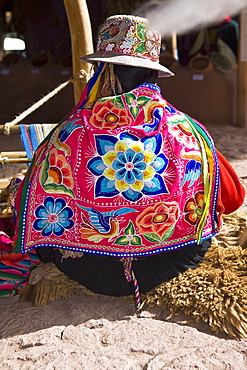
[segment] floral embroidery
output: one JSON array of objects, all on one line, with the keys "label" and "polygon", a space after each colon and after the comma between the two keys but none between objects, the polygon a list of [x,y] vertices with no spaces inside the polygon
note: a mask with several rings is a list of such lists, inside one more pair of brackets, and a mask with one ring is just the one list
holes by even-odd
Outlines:
[{"label": "floral embroidery", "polygon": [[55,193],[55,192],[67,194],[74,197],[74,193],[72,189],[74,188],[74,183],[72,171],[71,166],[67,163],[66,159],[62,154],[58,154],[57,148],[53,148],[43,162],[41,169],[40,178],[40,182],[44,189],[48,193]]},{"label": "floral embroidery", "polygon": [[135,229],[132,221],[129,221],[129,223],[127,227],[125,228],[124,233],[126,235],[120,236],[115,240],[114,244],[117,245],[125,246],[129,245],[136,246],[140,246],[142,245],[142,241],[141,237],[135,234]]},{"label": "floral embroidery", "polygon": [[109,43],[106,48],[106,51],[112,51],[115,46],[115,44],[113,43]]},{"label": "floral embroidery", "polygon": [[153,206],[145,209],[136,219],[136,223],[139,228],[140,233],[144,234],[144,237],[148,240],[152,242],[163,241],[168,239],[172,234],[174,230],[175,225],[178,219],[180,214],[179,207],[176,201],[164,203],[165,202],[159,202]]},{"label": "floral embroidery", "polygon": [[125,38],[120,46],[120,50],[121,48],[125,54],[127,53],[131,53],[132,48],[135,43],[136,45],[137,39],[135,36],[134,30],[135,30],[134,26],[130,26],[127,33]]},{"label": "floral embroidery", "polygon": [[[140,22],[136,26],[127,20],[127,21],[121,24],[121,20],[117,21],[113,20],[109,20],[109,22],[105,22],[98,41],[97,46],[97,51],[101,51],[104,52],[108,50],[108,45],[110,45],[110,51],[113,51],[115,53],[121,53],[134,55],[148,58],[156,62],[158,61],[160,52],[160,35],[152,30],[151,30],[149,26],[145,24]],[[112,44],[109,44],[111,40]],[[113,42],[114,46],[112,47]]]},{"label": "floral embroidery", "polygon": [[192,225],[194,225],[198,224],[203,213],[204,205],[204,193],[202,192],[197,192],[194,198],[190,198],[190,199],[186,201],[184,209],[185,215],[185,220]]},{"label": "floral embroidery", "polygon": [[160,51],[160,39],[159,35],[151,30],[147,30],[146,34],[147,40],[145,44],[145,47],[146,49],[149,53],[151,57],[155,60],[159,57]]},{"label": "floral embroidery", "polygon": [[178,141],[179,142],[185,145],[187,148],[199,150],[200,149],[197,140],[191,131],[189,127],[184,119],[176,119],[174,123],[169,124],[169,132],[174,136],[175,136]]},{"label": "floral embroidery", "polygon": [[73,180],[71,167],[67,164],[65,157],[63,155],[59,154],[55,148],[53,148],[50,153],[49,156],[49,161],[48,178],[46,182],[46,183],[50,183],[63,184],[69,188],[72,189],[74,186],[74,180]]},{"label": "floral embroidery", "polygon": [[151,30],[146,28],[144,25],[138,24],[137,27],[137,35],[139,39],[139,43],[135,46],[134,51],[136,53],[145,54],[143,53],[148,53],[150,59],[156,61],[159,55],[160,49],[160,36]]},{"label": "floral embroidery", "polygon": [[143,127],[144,131],[149,132],[157,129],[160,122],[163,117],[164,113],[165,104],[161,104],[157,102],[153,101],[151,101],[145,105],[144,111],[145,117],[145,121]]},{"label": "floral embroidery", "polygon": [[[105,101],[105,99],[100,99],[94,106],[92,111],[92,115],[90,119],[90,123],[95,127],[103,129],[114,129],[125,125],[129,125],[131,122],[131,118],[126,114],[126,110],[117,105],[113,104],[113,99]],[[118,102],[115,98],[115,102],[121,105],[121,102]]]},{"label": "floral embroidery", "polygon": [[164,153],[160,153],[162,142],[162,137],[160,134],[139,140],[139,138],[126,132],[120,134],[120,139],[107,135],[96,135],[96,146],[99,156],[94,157],[88,162],[87,167],[94,175],[99,176],[96,182],[95,189],[95,196],[113,197],[120,193],[126,199],[134,202],[142,198],[143,194],[148,195],[154,195],[168,193],[167,188],[161,175],[166,169],[168,164],[168,160]]},{"label": "floral embroidery", "polygon": [[56,236],[61,236],[65,231],[71,229],[74,225],[74,221],[70,219],[73,217],[73,212],[71,208],[67,206],[65,201],[61,198],[53,199],[55,198],[48,196],[44,201],[44,205],[39,205],[35,211],[35,215],[36,219],[33,224],[33,228],[37,231],[41,231],[41,235],[45,237],[53,234]]},{"label": "floral embroidery", "polygon": [[140,107],[144,106],[147,102],[151,100],[151,98],[143,95],[144,96],[138,96],[137,98],[135,94],[130,92],[131,93],[128,93],[124,94],[126,101],[129,106],[130,112],[135,120],[138,115]]},{"label": "floral embroidery", "polygon": [[[202,155],[199,149],[190,149],[183,143],[178,141],[174,133],[170,131],[170,125],[175,127],[182,122],[186,128],[189,123],[181,112],[172,110],[158,92],[150,90],[151,86],[142,86],[130,92],[130,105],[124,95],[100,100],[101,105],[115,106],[121,110],[125,105],[126,113],[131,119],[130,125],[107,131],[92,127],[89,121],[95,103],[76,114],[71,114],[70,120],[81,116],[81,120],[65,127],[63,123],[56,129],[47,143],[41,146],[38,161],[33,165],[35,170],[27,180],[28,186],[23,189],[29,202],[22,202],[23,229],[20,235],[19,244],[23,253],[38,247],[47,245],[60,246],[72,250],[119,257],[132,257],[149,255],[186,246],[197,242],[200,236],[204,239],[213,235],[217,230],[214,220],[210,215],[214,214],[217,197],[219,172],[213,146],[211,152],[213,163],[209,175],[212,185],[210,194],[209,213],[203,209],[204,178],[202,174]],[[71,150],[71,155],[55,140],[62,129],[66,144]],[[159,126],[157,132],[155,124],[152,132],[146,133],[138,129],[138,125],[152,126],[156,121]],[[134,120],[129,108],[136,103],[139,110],[138,117]],[[143,95],[152,99],[142,106],[139,97]],[[199,129],[191,132],[196,136],[201,134]],[[72,171],[74,186],[70,183]],[[72,170],[67,172],[67,165],[71,166]],[[63,203],[56,198],[63,198]],[[111,104],[106,103],[110,98]]]}]

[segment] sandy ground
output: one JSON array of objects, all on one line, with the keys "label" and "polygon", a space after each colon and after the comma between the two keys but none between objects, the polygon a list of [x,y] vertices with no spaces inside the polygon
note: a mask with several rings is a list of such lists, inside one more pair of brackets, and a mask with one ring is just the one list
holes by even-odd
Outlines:
[{"label": "sandy ground", "polygon": [[[133,304],[125,303],[122,299],[106,297],[80,295],[72,296],[65,300],[59,299],[43,307],[34,307],[29,303],[18,303],[18,297],[0,299],[1,318],[0,325],[0,369],[48,369],[62,370],[85,369],[95,370],[111,369],[126,370],[193,369],[212,370],[234,369],[242,370],[247,369],[247,339],[238,339],[230,338],[221,333],[213,334],[206,323],[196,323],[187,319],[182,315],[169,319],[167,312],[157,308],[145,308],[141,314],[137,315]],[[217,147],[228,159],[234,166],[238,174],[247,181],[247,160],[246,129],[231,127],[208,127]],[[247,209],[247,201],[242,208]]]}]

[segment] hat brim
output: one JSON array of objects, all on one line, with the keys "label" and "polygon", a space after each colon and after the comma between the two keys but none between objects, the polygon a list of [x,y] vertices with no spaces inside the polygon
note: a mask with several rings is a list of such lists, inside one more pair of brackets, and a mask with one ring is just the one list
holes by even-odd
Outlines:
[{"label": "hat brim", "polygon": [[158,77],[169,77],[174,75],[174,73],[164,66],[156,62],[144,58],[121,54],[120,53],[100,52],[99,51],[94,53],[86,55],[79,59],[89,63],[100,62],[111,63],[115,64],[132,66],[146,68],[156,70],[158,71]]}]

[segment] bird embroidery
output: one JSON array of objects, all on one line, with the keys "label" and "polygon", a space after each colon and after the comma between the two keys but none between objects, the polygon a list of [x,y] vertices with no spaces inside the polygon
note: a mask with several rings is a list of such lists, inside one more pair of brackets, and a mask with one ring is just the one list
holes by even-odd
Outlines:
[{"label": "bird embroidery", "polygon": [[82,213],[82,221],[81,225],[82,227],[80,230],[82,237],[94,242],[98,243],[104,238],[110,238],[114,237],[119,234],[119,223],[116,218],[125,214],[133,212],[138,212],[132,208],[128,208],[124,207],[115,211],[101,212],[95,209],[88,207],[83,207],[77,203],[78,207],[88,212],[89,217],[89,221]]}]

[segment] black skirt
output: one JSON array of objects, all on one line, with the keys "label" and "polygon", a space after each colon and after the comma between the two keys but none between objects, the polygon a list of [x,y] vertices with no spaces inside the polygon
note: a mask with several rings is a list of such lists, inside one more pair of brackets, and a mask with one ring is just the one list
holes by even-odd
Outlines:
[{"label": "black skirt", "polygon": [[[70,278],[81,284],[95,293],[113,296],[121,296],[133,294],[133,282],[128,282],[125,277],[122,262],[119,258],[98,256],[86,253],[80,258],[63,258],[58,248],[41,247],[37,250],[37,254],[40,260],[45,263],[54,262],[57,268]],[[161,283],[167,281],[190,268],[195,269],[203,260],[204,256],[211,244],[211,239],[203,241],[200,245],[195,244],[173,251],[165,252],[151,256],[137,258],[133,260],[133,270],[139,285],[140,293],[146,293]]]}]

